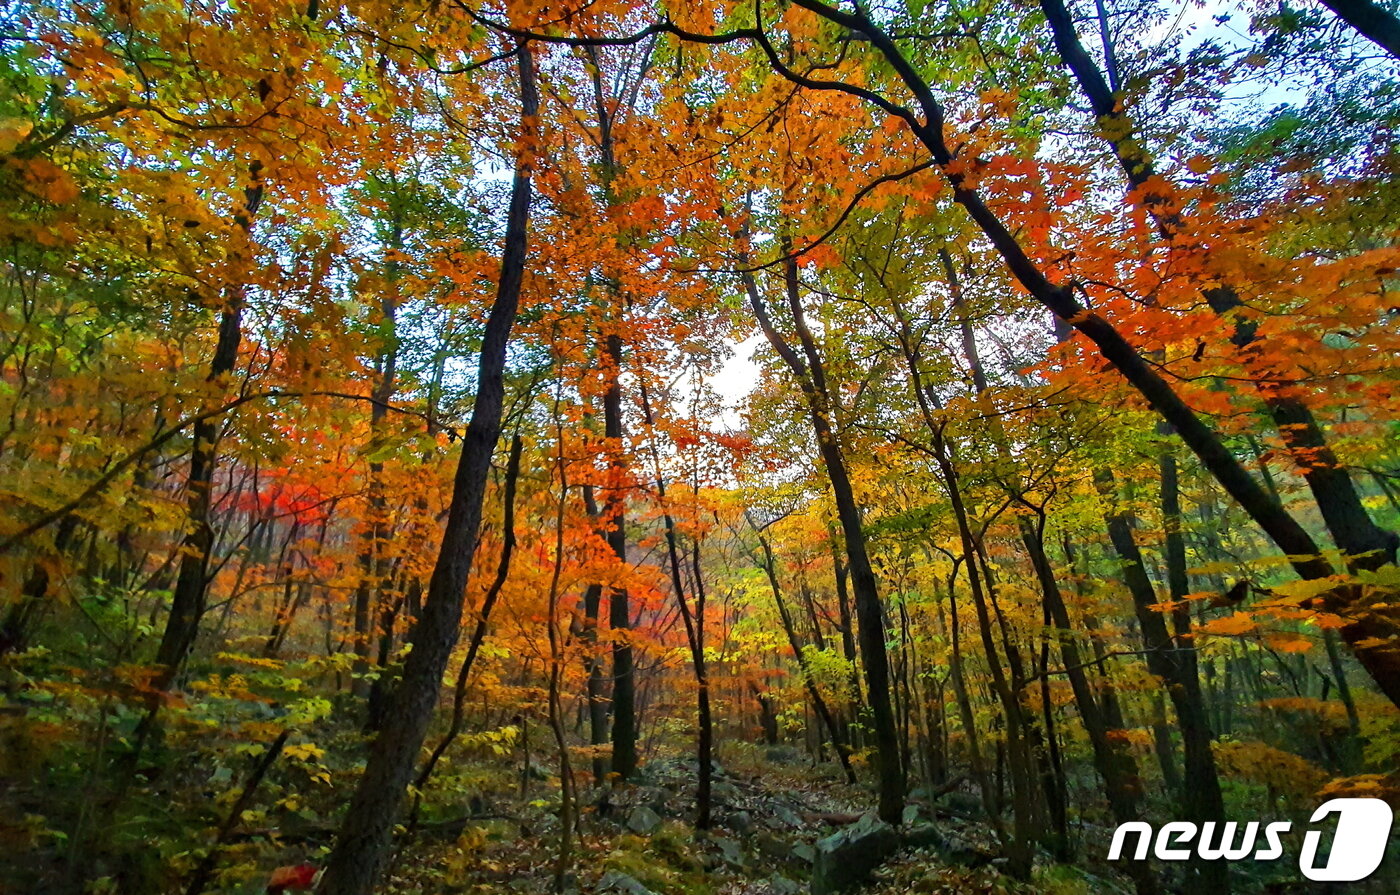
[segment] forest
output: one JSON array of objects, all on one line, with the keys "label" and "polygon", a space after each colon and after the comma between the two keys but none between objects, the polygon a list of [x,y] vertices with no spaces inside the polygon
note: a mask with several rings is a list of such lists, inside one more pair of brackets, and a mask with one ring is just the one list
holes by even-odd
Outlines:
[{"label": "forest", "polygon": [[1400,802],[1400,20],[1392,0],[9,0],[0,19],[0,894],[425,893],[1204,895],[1398,891],[1391,807]]}]

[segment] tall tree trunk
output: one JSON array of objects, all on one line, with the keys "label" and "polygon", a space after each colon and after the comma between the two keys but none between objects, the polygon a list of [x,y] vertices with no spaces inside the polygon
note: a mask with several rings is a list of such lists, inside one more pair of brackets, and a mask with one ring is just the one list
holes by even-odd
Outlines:
[{"label": "tall tree trunk", "polygon": [[[318,890],[323,895],[369,895],[383,874],[404,793],[438,699],[442,675],[459,636],[463,596],[476,548],[490,464],[501,429],[506,349],[519,304],[527,250],[533,159],[523,153],[517,162],[512,188],[496,299],[487,318],[478,367],[478,387],[456,474],[441,546],[421,614],[410,636],[412,647],[389,707],[396,723],[386,725],[374,739],[367,765],[351,801]],[[520,70],[521,130],[529,133],[539,109],[533,67],[527,43],[517,49]]]},{"label": "tall tree trunk", "polygon": [[[633,650],[630,638],[631,619],[629,595],[626,587],[611,587],[609,591],[609,623],[612,633],[612,747],[611,772],[621,779],[629,779],[636,770],[638,760],[637,747],[636,687]],[[603,398],[605,430],[610,452],[609,467],[612,480],[612,488],[605,506],[608,527],[606,541],[620,564],[627,564],[626,497],[623,481],[626,471],[624,458],[624,432],[621,405],[621,389],[622,337],[613,331],[606,336],[604,369],[609,382]]]},{"label": "tall tree trunk", "polygon": [[[186,507],[189,529],[185,537],[169,615],[156,654],[157,672],[150,684],[155,692],[169,687],[192,646],[205,610],[209,559],[215,542],[210,516],[220,418],[214,416],[199,420],[193,427],[190,468],[186,484]],[[234,271],[226,287],[217,340],[206,380],[212,384],[222,384],[235,368],[241,341],[241,324],[245,301],[245,289],[240,271]],[[253,218],[265,195],[260,162],[252,162],[249,171],[250,184],[245,190],[243,206],[235,218],[243,239],[249,237]],[[234,257],[244,258],[241,250]]]},{"label": "tall tree trunk", "polygon": [[704,631],[706,594],[703,581],[698,537],[692,541],[692,569],[695,594],[694,609],[687,597],[683,577],[677,529],[667,503],[666,487],[659,452],[655,438],[655,420],[647,388],[644,382],[640,388],[644,420],[648,430],[657,498],[663,509],[663,522],[672,587],[685,628],[697,690],[697,798],[696,829],[707,830],[712,826],[713,738],[709,679],[705,655]]},{"label": "tall tree trunk", "polygon": [[766,337],[791,370],[808,402],[809,417],[832,491],[846,547],[851,587],[859,629],[859,644],[875,741],[875,762],[879,784],[879,817],[897,826],[902,820],[905,785],[899,754],[899,743],[891,699],[889,664],[886,650],[883,612],[858,507],[838,437],[833,429],[834,408],[817,345],[806,325],[799,296],[796,262],[786,261],[784,282],[790,314],[805,356],[805,361],[775,328],[752,274],[744,273],[744,283],[752,307]]},{"label": "tall tree trunk", "polygon": [[459,669],[455,684],[452,713],[448,729],[434,749],[413,783],[415,794],[411,818],[416,819],[422,791],[426,786],[437,764],[460,733],[465,719],[466,697],[472,669],[488,631],[492,611],[508,578],[516,545],[515,526],[515,499],[523,445],[520,435],[516,434],[512,439],[504,483],[502,533],[502,546],[496,574],[484,597],[465,656]]},{"label": "tall tree trunk", "polygon": [[[1142,786],[1135,758],[1123,745],[1110,737],[1110,723],[1094,693],[1086,672],[1089,664],[1081,655],[1064,599],[1044,546],[1044,513],[1038,509],[1036,522],[1021,516],[1020,533],[1037,578],[1049,618],[1056,631],[1065,670],[1084,727],[1090,741],[1094,766],[1102,781],[1111,814],[1117,825],[1140,819],[1139,801],[1142,795]],[[1133,862],[1127,869],[1139,895],[1153,895],[1160,890],[1153,871],[1139,862]]]},{"label": "tall tree trunk", "polygon": [[[1100,468],[1094,472],[1095,482],[1108,506],[1105,519],[1111,542],[1122,563],[1122,575],[1133,599],[1149,670],[1163,680],[1177,715],[1182,735],[1185,758],[1185,779],[1190,782],[1184,789],[1183,810],[1188,820],[1224,824],[1224,804],[1211,746],[1212,737],[1196,673],[1193,651],[1183,648],[1168,632],[1163,613],[1154,608],[1159,603],[1134,536],[1131,516],[1115,505],[1117,500],[1112,474]],[[1228,865],[1219,861],[1197,861],[1194,865],[1202,883],[1212,892],[1228,893],[1230,887]]]},{"label": "tall tree trunk", "polygon": [[[354,606],[354,651],[356,658],[352,668],[352,694],[362,698],[370,696],[372,685],[368,679],[374,638],[373,612],[376,595],[382,598],[387,565],[383,552],[388,535],[382,461],[371,459],[368,465],[367,516],[364,525],[358,562],[360,579],[356,591]],[[387,345],[381,347],[378,358],[379,376],[371,396],[369,446],[374,450],[395,386],[397,359],[397,335],[394,329],[398,304],[397,287],[400,271],[397,255],[403,248],[403,227],[395,209],[385,265],[386,289],[380,300],[381,326],[387,330]],[[381,694],[383,675],[375,681]],[[374,712],[370,711],[371,729]]]},{"label": "tall tree trunk", "polygon": [[[594,749],[591,767],[595,786],[601,784],[606,777],[609,763],[600,750],[608,741],[609,704],[602,658],[597,649],[603,584],[594,582],[585,587],[582,601],[584,610],[581,632],[584,648],[584,661],[587,678],[587,704],[590,732],[590,744]],[[601,517],[601,510],[594,497],[592,486],[585,484],[582,489],[586,509],[590,518],[596,520]]]}]

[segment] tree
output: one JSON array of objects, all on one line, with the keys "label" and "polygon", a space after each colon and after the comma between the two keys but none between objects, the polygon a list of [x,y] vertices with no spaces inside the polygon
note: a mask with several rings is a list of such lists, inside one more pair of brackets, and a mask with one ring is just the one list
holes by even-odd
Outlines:
[{"label": "tree", "polygon": [[[465,435],[438,560],[429,583],[421,615],[409,638],[413,648],[386,712],[396,723],[378,731],[367,766],[348,810],[318,891],[340,893],[371,892],[382,875],[396,817],[437,701],[443,672],[459,634],[463,590],[472,567],[488,472],[500,430],[504,399],[504,371],[509,334],[519,309],[526,265],[533,162],[527,143],[516,165],[501,261],[501,275],[484,333],[472,419]],[[519,67],[522,133],[528,142],[538,103],[529,46],[523,42],[516,50]]]}]

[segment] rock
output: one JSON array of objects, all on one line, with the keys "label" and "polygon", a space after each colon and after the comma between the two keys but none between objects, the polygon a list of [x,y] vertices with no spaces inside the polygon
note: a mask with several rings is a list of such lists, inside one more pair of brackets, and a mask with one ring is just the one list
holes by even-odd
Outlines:
[{"label": "rock", "polygon": [[947,843],[945,838],[935,825],[926,823],[922,824],[907,824],[901,831],[901,839],[903,847],[912,848],[944,848]]},{"label": "rock", "polygon": [[918,806],[914,804],[906,804],[903,810],[901,826],[906,827],[915,824],[918,820],[920,815],[920,811]]},{"label": "rock", "polygon": [[940,845],[942,859],[947,863],[960,865],[973,870],[991,864],[997,856],[983,850],[960,837],[947,837]]},{"label": "rock", "polygon": [[796,829],[802,827],[804,822],[801,816],[791,809],[786,806],[779,804],[774,807],[773,812],[773,819],[783,826],[790,829]]},{"label": "rock", "polygon": [[976,795],[958,790],[947,793],[940,801],[939,805],[948,809],[955,813],[976,816],[982,814],[983,806],[981,801]]},{"label": "rock", "polygon": [[814,846],[806,842],[799,842],[793,846],[791,853],[793,858],[809,864],[814,863],[816,852]]},{"label": "rock", "polygon": [[900,848],[900,837],[892,826],[880,820],[873,813],[864,815],[856,822],[816,843],[811,884],[811,895],[832,895],[855,888],[867,880],[871,871]]},{"label": "rock", "polygon": [[778,895],[798,895],[801,891],[801,884],[779,874],[774,874],[768,881],[771,889]]},{"label": "rock", "polygon": [[653,891],[631,876],[615,871],[609,871],[600,879],[597,892],[618,892],[627,895],[657,895]]},{"label": "rock", "polygon": [[754,840],[760,853],[775,859],[784,861],[789,859],[792,854],[791,845],[785,840],[767,831],[759,831]]},{"label": "rock", "polygon": [[658,813],[664,813],[671,794],[667,789],[660,787],[639,787],[632,796],[631,803],[635,805],[643,805]]},{"label": "rock", "polygon": [[735,840],[720,836],[710,836],[710,842],[718,850],[722,860],[733,868],[742,870],[745,864],[743,850],[740,844]]},{"label": "rock", "polygon": [[725,818],[725,826],[738,833],[749,833],[754,827],[752,816],[746,811],[741,810],[733,813]]},{"label": "rock", "polygon": [[727,801],[732,801],[740,798],[740,793],[737,787],[732,783],[727,780],[721,779],[715,779],[712,783],[712,796],[717,799]]},{"label": "rock", "polygon": [[632,809],[627,819],[627,828],[638,835],[647,835],[655,831],[661,825],[661,817],[652,809],[644,805],[638,805]]}]

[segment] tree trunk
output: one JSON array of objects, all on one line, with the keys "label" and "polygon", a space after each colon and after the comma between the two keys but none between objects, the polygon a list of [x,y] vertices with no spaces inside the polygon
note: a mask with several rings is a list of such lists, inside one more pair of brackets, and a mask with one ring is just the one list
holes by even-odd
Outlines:
[{"label": "tree trunk", "polygon": [[[198,420],[193,427],[190,469],[186,483],[187,516],[190,529],[185,538],[170,611],[156,654],[157,672],[150,683],[154,692],[168,689],[193,644],[205,607],[209,561],[214,542],[214,533],[209,520],[220,423],[218,416]],[[243,283],[239,281],[228,283],[215,348],[206,382],[220,384],[235,369],[241,340],[241,322],[245,299]],[[246,239],[264,194],[260,162],[254,162],[250,167],[250,184],[245,190],[243,207],[236,217],[236,222]],[[241,271],[234,271],[234,279],[241,277]]]},{"label": "tree trunk", "polygon": [[[1095,483],[1109,506],[1104,515],[1111,542],[1121,561],[1123,580],[1131,592],[1150,671],[1162,679],[1175,709],[1182,734],[1185,760],[1184,818],[1199,822],[1224,823],[1224,804],[1211,746],[1212,737],[1196,672],[1193,651],[1182,647],[1168,632],[1163,614],[1153,608],[1159,601],[1147,575],[1143,557],[1136,543],[1129,514],[1111,505],[1116,501],[1112,474],[1105,470],[1095,470]],[[1197,861],[1194,865],[1202,883],[1212,892],[1228,893],[1230,886],[1227,864],[1219,861]]]},{"label": "tree trunk", "polygon": [[850,761],[850,746],[844,739],[842,731],[829,707],[819,691],[803,650],[803,645],[793,623],[791,614],[784,599],[771,548],[758,527],[750,517],[749,522],[757,537],[763,556],[761,563],[770,585],[786,637],[802,674],[804,684],[815,711],[827,731],[848,783],[855,784],[857,779]]},{"label": "tree trunk", "polygon": [[[471,569],[491,461],[500,432],[504,395],[504,376],[507,343],[518,309],[527,249],[533,159],[522,154],[513,179],[497,294],[484,329],[472,419],[465,434],[442,542],[421,615],[410,636],[412,647],[389,708],[394,723],[385,725],[373,742],[368,762],[350,804],[318,890],[323,895],[369,895],[382,876],[407,783],[437,703],[442,675],[460,632],[463,593]],[[532,61],[526,43],[517,50],[520,72],[522,131],[531,129],[538,109]]]},{"label": "tree trunk", "polygon": [[806,326],[799,297],[796,264],[790,259],[785,265],[785,284],[789,309],[806,359],[805,363],[775,328],[751,273],[744,274],[744,283],[753,309],[768,340],[790,368],[804,394],[822,461],[830,482],[845,543],[852,592],[859,631],[859,643],[876,748],[874,759],[879,783],[879,817],[895,826],[902,822],[905,785],[899,754],[899,743],[891,699],[888,656],[886,652],[884,620],[875,575],[871,565],[864,532],[841,446],[832,425],[834,407],[816,344]]}]

